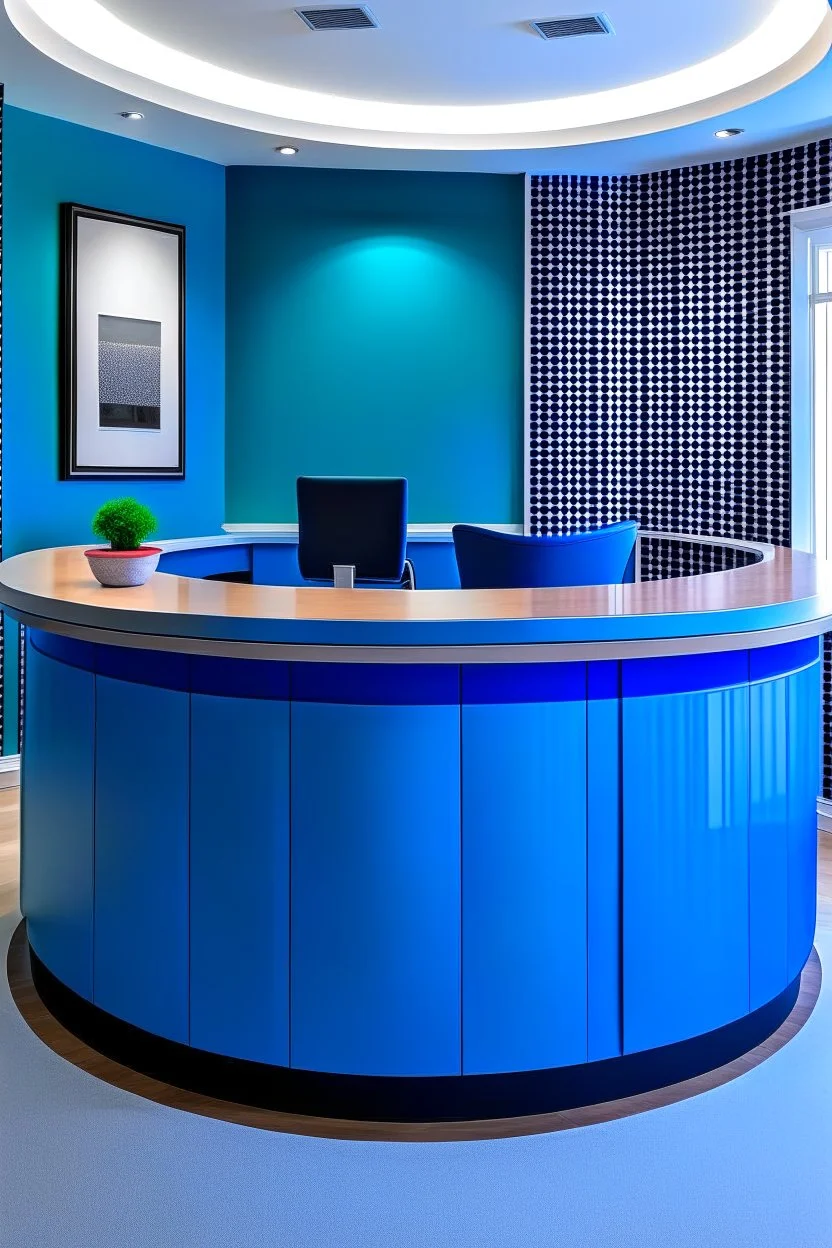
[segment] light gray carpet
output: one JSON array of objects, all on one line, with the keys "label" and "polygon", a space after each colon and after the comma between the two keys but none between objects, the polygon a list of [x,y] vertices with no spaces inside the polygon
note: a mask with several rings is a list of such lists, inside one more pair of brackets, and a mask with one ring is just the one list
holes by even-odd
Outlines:
[{"label": "light gray carpet", "polygon": [[[156,1106],[99,1082],[52,1055],[19,1018],[3,975],[0,990],[0,1243],[3,1248],[247,1248],[281,1245],[290,1248],[539,1248],[832,1248],[832,983],[824,986],[814,1014],[797,1038],[771,1059],[742,1078],[698,1098],[626,1120],[547,1136],[484,1143],[384,1144],[328,1141],[260,1132]],[[832,936],[822,932],[817,940],[821,960],[832,966]],[[0,918],[2,960],[17,917]]]}]

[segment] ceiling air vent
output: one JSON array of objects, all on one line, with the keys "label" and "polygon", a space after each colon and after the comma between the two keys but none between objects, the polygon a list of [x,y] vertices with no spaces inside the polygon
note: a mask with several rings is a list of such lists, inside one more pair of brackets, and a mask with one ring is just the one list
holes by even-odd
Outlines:
[{"label": "ceiling air vent", "polygon": [[294,10],[308,27],[314,31],[351,30],[376,28],[378,24],[366,6],[352,6],[300,8]]},{"label": "ceiling air vent", "polygon": [[535,21],[530,23],[533,30],[546,40],[560,39],[593,34],[613,34],[613,28],[605,14],[590,14],[578,16],[563,17],[547,20]]}]

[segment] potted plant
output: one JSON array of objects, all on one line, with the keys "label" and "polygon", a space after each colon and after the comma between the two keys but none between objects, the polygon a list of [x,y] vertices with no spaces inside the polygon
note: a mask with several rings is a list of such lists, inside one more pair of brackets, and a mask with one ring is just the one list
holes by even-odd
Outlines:
[{"label": "potted plant", "polygon": [[110,500],[95,513],[92,524],[93,533],[109,542],[110,546],[85,551],[93,576],[104,586],[117,587],[137,586],[145,583],[156,569],[162,551],[160,547],[142,545],[143,541],[157,528],[157,521],[150,509],[131,497]]}]

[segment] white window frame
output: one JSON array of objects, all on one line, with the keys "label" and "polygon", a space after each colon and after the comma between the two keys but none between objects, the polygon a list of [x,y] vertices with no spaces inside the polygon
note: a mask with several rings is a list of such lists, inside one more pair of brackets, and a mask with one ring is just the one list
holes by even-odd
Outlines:
[{"label": "white window frame", "polygon": [[[819,247],[832,245],[832,204],[814,208],[798,210],[790,214],[791,220],[791,529],[792,547],[812,553],[826,554],[827,535],[816,534],[816,467],[814,345],[814,307],[819,297],[813,297],[813,276]],[[832,303],[832,294],[819,299]]]}]

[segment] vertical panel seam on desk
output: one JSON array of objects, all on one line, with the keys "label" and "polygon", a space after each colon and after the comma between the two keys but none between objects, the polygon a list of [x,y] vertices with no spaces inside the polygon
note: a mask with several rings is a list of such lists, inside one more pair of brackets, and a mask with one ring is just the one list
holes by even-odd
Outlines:
[{"label": "vertical panel seam on desk", "polygon": [[586,951],[585,974],[585,1029],[586,1061],[590,1061],[590,1025],[591,1003],[590,970],[591,933],[590,884],[591,866],[590,857],[591,835],[591,799],[590,766],[591,755],[590,744],[590,717],[591,713],[590,662],[584,664],[585,761],[584,865],[585,875],[585,941]]},{"label": "vertical panel seam on desk", "polygon": [[617,918],[618,940],[618,1028],[619,1054],[623,1055],[625,1051],[625,990],[624,957],[625,950],[624,879],[625,868],[624,839],[625,824],[624,815],[624,701],[623,662],[617,661],[617,711],[618,727],[616,749],[618,763],[617,804],[618,914]]},{"label": "vertical panel seam on desk", "polygon": [[292,1068],[292,994],[293,985],[292,962],[292,932],[293,856],[293,680],[295,664],[290,662],[287,666],[288,755],[288,800],[287,891],[287,996],[286,1000],[287,1006],[287,1067]]},{"label": "vertical panel seam on desk", "polygon": [[193,664],[190,657],[186,655],[187,672],[188,676],[187,683],[188,712],[187,721],[187,757],[188,761],[186,822],[187,826],[187,880],[186,897],[187,919],[187,968],[186,972],[187,992],[187,1033],[189,1046],[192,1038],[192,899],[191,895],[192,881],[192,814],[193,780]]},{"label": "vertical panel seam on desk", "polygon": [[459,805],[459,969],[458,973],[459,985],[459,1075],[464,1074],[464,984],[463,973],[464,929],[464,821],[463,720],[463,664],[458,667],[458,721],[459,761],[458,765]]},{"label": "vertical panel seam on desk", "polygon": [[791,722],[792,700],[792,676],[785,676],[785,715],[786,723],[785,778],[786,786],[785,819],[786,851],[785,856],[786,888],[785,962],[787,983],[790,971],[792,901],[791,891],[792,863],[791,795],[792,783],[792,729]]},{"label": "vertical panel seam on desk", "polygon": [[[23,828],[25,816],[24,781],[24,767],[23,754],[24,750],[23,731],[23,717],[20,713],[20,700],[23,694],[22,685],[18,687],[18,747],[20,755],[19,768],[19,816],[20,836]],[[19,895],[21,912],[22,914],[22,894],[24,885],[22,852],[21,850],[20,861],[18,891]],[[24,626],[18,625],[18,636],[19,646],[25,646],[26,642]],[[19,649],[18,656],[18,668],[22,662],[22,653]]]},{"label": "vertical panel seam on desk", "polygon": [[[746,652],[748,664],[748,681],[746,699],[746,729],[745,734],[746,756],[746,856],[747,911],[747,1010],[751,1012],[752,988],[752,818],[752,789],[751,780],[753,743],[751,661],[751,650]],[[788,701],[786,711],[788,719]]]},{"label": "vertical panel seam on desk", "polygon": [[98,676],[93,668],[92,677],[92,795],[92,828],[91,861],[92,880],[91,949],[91,992],[93,1004],[96,1000],[96,931],[97,863],[97,763],[98,709]]}]

